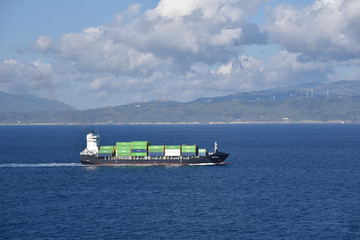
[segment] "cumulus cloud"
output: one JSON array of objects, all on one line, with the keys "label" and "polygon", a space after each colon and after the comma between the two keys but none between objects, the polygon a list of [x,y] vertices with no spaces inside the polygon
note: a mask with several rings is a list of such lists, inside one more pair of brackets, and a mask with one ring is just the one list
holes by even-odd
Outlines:
[{"label": "cumulus cloud", "polygon": [[46,36],[40,36],[36,41],[36,42],[30,45],[29,48],[29,49],[37,52],[41,52],[56,51],[57,46],[56,44],[50,37]]},{"label": "cumulus cloud", "polygon": [[[256,25],[245,22],[250,12],[254,13],[257,8],[263,1],[255,1],[251,4],[244,0],[208,0],[187,0],[178,2],[162,0],[155,9],[148,10],[142,15],[128,21],[123,21],[130,15],[139,14],[140,4],[131,5],[124,14],[117,14],[112,23],[87,28],[77,33],[65,33],[59,42],[45,36],[40,36],[37,41],[29,47],[33,51],[46,53],[50,52],[73,72],[71,79],[80,74],[88,76],[89,78],[80,77],[79,80],[88,81],[88,88],[92,91],[102,91],[113,92],[103,88],[111,86],[114,90],[120,86],[130,92],[135,92],[142,89],[150,92],[151,86],[158,85],[156,92],[170,92],[166,87],[178,85],[177,91],[187,91],[190,86],[181,84],[185,79],[193,74],[200,74],[200,78],[205,72],[212,80],[211,72],[214,65],[224,63],[237,56],[242,46],[249,44],[265,44],[267,40],[267,34],[260,31]],[[195,69],[200,65],[204,66],[201,73]],[[209,80],[196,80],[203,83]],[[147,86],[147,90],[138,86]],[[135,85],[137,90],[131,89]],[[195,91],[190,90],[194,95]]]},{"label": "cumulus cloud", "polygon": [[267,70],[266,81],[265,81],[268,86],[271,86],[275,84],[280,86],[295,85],[299,83],[302,83],[314,81],[327,81],[333,73],[332,66],[326,63],[321,62],[317,61],[310,61],[304,62],[299,60],[300,53],[292,53],[284,50],[275,55],[270,58],[271,64]]},{"label": "cumulus cloud", "polygon": [[269,11],[270,15],[265,27],[270,34],[272,40],[284,46],[289,52],[300,53],[299,58],[303,61],[308,61],[317,60],[324,61],[339,60],[337,61],[352,59],[360,57],[360,19],[360,2],[357,0],[317,0],[311,5],[304,8],[297,8],[288,4],[278,5]]},{"label": "cumulus cloud", "polygon": [[52,68],[51,64],[42,62],[38,59],[31,63],[27,64],[23,64],[14,59],[8,59],[3,61],[3,64],[0,64],[0,87],[3,91],[12,92],[27,93],[33,90],[45,89],[49,89],[53,88]]},{"label": "cumulus cloud", "polygon": [[[153,100],[157,96],[171,96],[184,100],[191,100],[199,97],[229,94],[239,91],[246,91],[282,85],[288,85],[317,80],[321,81],[336,80],[336,66],[351,63],[354,67],[359,64],[360,55],[359,0],[316,0],[313,4],[303,7],[296,7],[289,4],[281,4],[267,10],[268,18],[261,28],[255,24],[247,21],[256,11],[270,0],[189,0],[179,1],[161,0],[156,8],[148,10],[140,14],[141,4],[130,5],[127,11],[115,15],[112,22],[98,26],[91,26],[79,32],[64,33],[61,39],[52,39],[46,36],[41,36],[27,49],[51,57],[51,64],[38,60],[28,63],[20,63],[10,58],[0,65],[1,89],[13,89],[25,86],[28,91],[38,88],[46,89],[61,84],[79,88],[79,92],[90,91],[91,95],[81,95],[82,99],[91,103],[93,95],[99,101],[106,101],[111,98],[117,103],[117,99],[127,95],[128,101],[139,101],[139,96],[143,99]],[[244,54],[243,49],[249,46],[267,45],[277,43],[281,51],[265,59],[258,59],[254,56]],[[359,76],[358,71],[353,71],[349,76]]]},{"label": "cumulus cloud", "polygon": [[[184,68],[190,69],[192,63],[199,61],[213,63],[228,58],[240,46],[244,44],[252,44],[251,39],[258,43],[260,38],[262,43],[266,43],[266,34],[262,33],[255,27],[245,21],[246,11],[241,5],[247,1],[222,0],[209,2],[204,0],[191,1],[187,0],[178,2],[162,0],[155,9],[147,10],[145,14],[128,23],[119,22],[115,20],[112,24],[88,28],[79,33],[64,34],[58,50],[58,56],[74,60],[79,66],[104,71],[138,75],[137,70],[148,68],[143,74],[148,74],[155,68],[166,63],[173,62],[172,68],[184,70]],[[50,38],[41,36],[33,45],[34,50],[46,52],[54,45]],[[139,5],[129,7],[132,12],[139,8]],[[145,60],[147,62],[151,61],[158,64],[140,64]]]}]

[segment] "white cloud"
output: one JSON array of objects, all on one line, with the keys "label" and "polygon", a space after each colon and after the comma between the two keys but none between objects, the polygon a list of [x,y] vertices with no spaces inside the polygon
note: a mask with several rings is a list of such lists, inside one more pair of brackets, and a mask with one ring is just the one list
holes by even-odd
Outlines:
[{"label": "white cloud", "polygon": [[[232,67],[232,62],[230,62],[225,65],[220,66],[218,70],[217,69],[217,73],[220,73],[224,75],[229,75],[231,73]],[[214,73],[213,71],[212,73]]]},{"label": "white cloud", "polygon": [[158,15],[169,18],[181,18],[189,15],[197,8],[201,2],[202,1],[196,0],[191,0],[177,1],[168,0],[164,0],[160,1],[156,9],[155,10]]},{"label": "white cloud", "polygon": [[230,46],[234,45],[234,43],[241,38],[242,30],[241,28],[237,29],[226,29],[222,30],[219,34],[214,34],[216,35],[211,36],[209,43],[214,46]]},{"label": "white cloud", "polygon": [[277,6],[270,11],[270,17],[265,27],[269,32],[272,39],[276,42],[282,45],[290,52],[300,53],[300,58],[304,61],[319,60],[323,61],[336,60],[345,60],[360,57],[360,20],[360,2],[357,0],[318,0],[311,5],[304,8],[296,8],[290,5],[285,4]]},{"label": "white cloud", "polygon": [[[140,9],[141,5],[131,5],[124,15],[116,14],[112,23],[96,27],[89,27],[78,33],[65,33],[57,45],[48,37],[41,36],[32,46],[33,50],[46,53],[52,51],[59,61],[56,68],[68,69],[68,79],[83,81],[87,81],[92,91],[103,91],[105,86],[115,87],[120,85],[128,91],[149,91],[151,96],[151,84],[160,86],[156,88],[161,92],[166,92],[168,87],[176,85],[178,80],[189,77],[194,70],[194,66],[199,64],[204,66],[203,72],[210,74],[213,64],[226,63],[236,55],[242,44],[250,44],[267,40],[257,27],[246,23],[246,16],[260,5],[264,1],[256,1],[250,5],[244,0],[213,0],[209,1],[201,0],[192,1],[188,0],[178,2],[162,0],[155,9],[148,10],[142,15],[130,21],[124,21],[128,14],[138,14]],[[186,92],[188,85],[176,90]],[[130,81],[136,81],[137,90],[130,89],[135,86]],[[139,84],[148,88],[139,88]],[[65,78],[58,74],[57,78]],[[194,82],[202,82],[201,79]]]},{"label": "white cloud", "polygon": [[270,58],[271,63],[269,68],[267,68],[266,83],[270,86],[274,84],[280,86],[294,85],[307,82],[314,81],[324,81],[328,80],[330,75],[333,74],[330,64],[313,61],[309,61],[307,62],[299,61],[299,53],[293,53],[282,50],[276,55]]},{"label": "white cloud", "polygon": [[34,51],[40,52],[55,51],[57,47],[55,43],[50,37],[46,36],[40,36],[37,40],[36,42],[29,46],[29,50],[30,49]]},{"label": "white cloud", "polygon": [[[73,88],[74,94],[85,89],[93,94],[81,95],[83,102],[91,103],[94,95],[99,105],[111,99],[116,103],[118,98],[127,98],[126,102],[167,96],[189,100],[204,96],[222,95],[242,91],[261,89],[278,85],[290,85],[315,80],[336,80],[336,66],[350,63],[354,66],[359,65],[360,42],[359,1],[351,0],[345,1],[319,0],[306,7],[297,7],[287,4],[280,5],[268,10],[269,17],[261,31],[256,24],[247,22],[247,18],[256,12],[267,0],[191,0],[177,1],[161,0],[156,8],[140,14],[141,4],[130,5],[127,11],[115,15],[111,23],[90,27],[74,33],[64,33],[62,39],[56,40],[43,35],[28,48],[37,53],[42,53],[51,58],[48,63],[38,60],[25,64],[9,58],[0,66],[0,89],[25,89],[29,91],[36,89],[48,89],[55,86],[76,86],[80,89]],[[266,59],[244,54],[242,51],[246,46],[265,45],[271,41],[280,45],[281,51]],[[353,71],[349,76],[358,76],[358,71]]]},{"label": "white cloud", "polygon": [[[205,62],[211,64],[229,59],[241,44],[252,44],[251,39],[255,42],[265,41],[263,34],[255,27],[250,27],[245,21],[245,13],[254,10],[243,9],[242,4],[246,5],[244,1],[225,0],[208,2],[203,0],[174,2],[165,0],[159,2],[157,8],[148,11],[143,15],[128,23],[118,14],[112,24],[88,28],[79,33],[70,33],[64,34],[58,48],[57,56],[72,61],[84,71],[101,71],[115,74],[128,75],[148,74],[158,69],[159,64],[178,71],[190,70],[190,66],[196,62]],[[52,41],[48,38],[41,37],[35,42],[36,50],[46,52],[51,46]],[[129,6],[129,12],[135,12],[139,9],[140,5]],[[147,63],[151,60],[154,64],[140,64],[146,59]],[[139,59],[134,60],[134,52]],[[255,8],[251,4],[251,9]]]},{"label": "white cloud", "polygon": [[106,84],[108,84],[110,79],[105,77],[103,78],[97,78],[92,81],[89,86],[91,90],[95,90],[94,91],[102,89]]},{"label": "white cloud", "polygon": [[19,63],[17,60],[11,59],[3,60],[3,64],[0,64],[0,87],[3,91],[12,92],[27,93],[33,91],[37,91],[43,89],[52,89],[56,83],[52,77],[52,68],[51,64],[42,62],[38,59],[32,63],[26,64]]},{"label": "white cloud", "polygon": [[141,5],[142,4],[140,4],[136,3],[138,4],[133,4],[128,7],[127,13],[131,15],[136,15],[140,13]]}]

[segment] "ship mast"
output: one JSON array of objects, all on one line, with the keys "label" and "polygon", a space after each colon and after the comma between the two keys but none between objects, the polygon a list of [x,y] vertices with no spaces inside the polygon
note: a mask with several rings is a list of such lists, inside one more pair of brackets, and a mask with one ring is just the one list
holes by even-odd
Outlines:
[{"label": "ship mast", "polygon": [[214,147],[214,151],[216,154],[217,150],[217,142],[215,140]]}]

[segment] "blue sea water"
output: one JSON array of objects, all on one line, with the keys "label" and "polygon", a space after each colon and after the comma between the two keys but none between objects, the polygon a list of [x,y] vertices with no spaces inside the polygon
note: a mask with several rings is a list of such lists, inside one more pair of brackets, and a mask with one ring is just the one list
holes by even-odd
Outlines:
[{"label": "blue sea water", "polygon": [[[360,124],[258,125],[250,125],[132,125],[110,126],[0,126],[0,239],[360,239]],[[154,144],[197,144],[212,151],[214,141],[218,142],[220,151],[230,152],[229,165],[219,166],[164,167],[86,167],[79,165],[79,152],[86,147],[85,136],[93,128],[99,130],[103,145],[114,145],[116,141],[147,140]]]}]

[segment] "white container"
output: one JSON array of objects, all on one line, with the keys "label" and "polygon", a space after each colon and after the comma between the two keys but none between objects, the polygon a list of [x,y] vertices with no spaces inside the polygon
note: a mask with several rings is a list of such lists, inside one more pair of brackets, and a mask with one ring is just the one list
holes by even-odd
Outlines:
[{"label": "white container", "polygon": [[165,153],[165,156],[181,156],[181,154],[179,153]]},{"label": "white container", "polygon": [[165,156],[181,156],[181,150],[179,149],[166,149],[165,152]]}]

